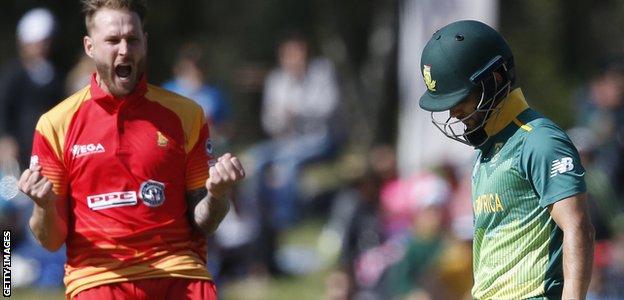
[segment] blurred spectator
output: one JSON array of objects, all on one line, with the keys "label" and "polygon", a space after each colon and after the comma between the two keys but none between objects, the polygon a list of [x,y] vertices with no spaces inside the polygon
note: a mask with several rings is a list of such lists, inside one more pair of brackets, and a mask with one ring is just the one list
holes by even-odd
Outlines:
[{"label": "blurred spectator", "polygon": [[10,140],[16,141],[20,164],[22,169],[28,166],[34,130],[39,116],[53,106],[63,95],[62,81],[49,59],[50,50],[55,26],[55,20],[51,12],[44,8],[37,8],[29,11],[21,18],[17,26],[17,40],[18,58],[4,65],[0,77],[0,144],[9,145],[16,144]]},{"label": "blurred spectator", "polygon": [[[208,66],[201,47],[194,43],[187,43],[179,48],[177,57],[173,67],[173,78],[162,84],[164,88],[191,99],[201,106],[210,129],[210,146],[221,150],[227,144],[231,134],[230,109],[229,104],[220,89],[208,82]],[[208,246],[208,268],[217,283],[223,280],[222,276],[233,277],[242,272],[246,265],[244,261],[246,257],[250,231],[245,219],[240,216],[236,210],[232,210],[222,222]],[[233,261],[239,261],[241,266],[233,265]]]},{"label": "blurred spectator", "polygon": [[352,297],[357,294],[368,293],[375,293],[374,286],[365,285],[357,279],[358,268],[357,263],[364,253],[381,245],[384,241],[379,204],[379,190],[381,183],[379,174],[369,169],[362,174],[354,174],[348,185],[337,193],[331,211],[331,215],[324,233],[331,232],[335,234],[342,243],[340,247],[339,262],[339,269],[331,276],[341,280],[328,282],[328,298],[331,294],[335,298],[339,295]]},{"label": "blurred spectator", "polygon": [[82,53],[78,61],[74,66],[69,72],[66,78],[65,83],[65,91],[67,95],[73,94],[82,89],[86,86],[89,85],[91,76],[90,75],[96,72],[96,68],[93,60],[84,53]]},{"label": "blurred spectator", "polygon": [[595,240],[599,243],[612,237],[614,229],[619,219],[624,218],[624,212],[613,187],[606,174],[596,163],[597,157],[599,150],[596,137],[590,129],[583,127],[576,127],[567,132],[571,140],[577,148],[586,171],[585,179],[588,192],[588,201],[590,208],[590,213],[596,232]]},{"label": "blurred spectator", "polygon": [[[451,243],[447,242],[448,202],[451,190],[445,179],[430,172],[424,171],[406,179],[396,179],[385,182],[379,195],[381,204],[375,209],[380,239],[378,245],[365,249],[352,258],[354,273],[354,286],[359,296],[372,296],[380,298],[387,298],[410,295],[418,296],[414,293],[425,293],[429,295],[439,295],[443,290],[438,290],[442,280],[434,276],[442,276],[439,269],[434,275],[428,266],[436,264],[438,257],[447,250]],[[371,236],[371,232],[363,231],[364,236]],[[439,285],[435,288],[428,285]],[[419,279],[426,278],[426,282]]]},{"label": "blurred spectator", "polygon": [[[7,176],[19,177],[20,169],[28,168],[34,131],[39,116],[52,107],[63,95],[62,81],[55,68],[49,59],[50,50],[55,29],[55,19],[50,11],[44,8],[36,8],[27,12],[19,21],[16,32],[17,40],[18,57],[4,66],[0,78],[0,178]],[[0,215],[2,215],[3,228],[12,228],[14,256],[14,271],[13,283],[16,288],[29,285],[42,288],[59,287],[63,284],[62,280],[64,272],[65,251],[50,253],[41,248],[28,232],[28,218],[32,209],[32,201],[19,195],[10,200],[0,199]]]},{"label": "blurred spectator", "polygon": [[472,285],[472,266],[470,260],[465,258],[471,256],[471,244],[459,239],[448,231],[447,207],[446,203],[428,203],[414,216],[413,233],[405,242],[405,253],[402,258],[390,267],[384,279],[383,285],[388,298],[395,299],[470,299],[470,289]]},{"label": "blurred spectator", "polygon": [[380,176],[381,180],[384,184],[394,180],[398,177],[397,155],[394,147],[390,145],[379,145],[374,147],[373,147],[369,153],[368,159],[372,169],[374,170],[374,172]]},{"label": "blurred spectator", "polygon": [[412,226],[413,218],[420,208],[424,206],[428,203],[436,203],[446,201],[451,192],[448,183],[442,178],[428,171],[424,171],[404,179],[398,179],[386,183],[381,190],[381,198],[385,231],[388,236],[404,234],[409,231]]},{"label": "blurred spectator", "polygon": [[275,249],[275,240],[279,232],[292,224],[298,219],[297,208],[300,204],[299,177],[301,168],[306,164],[330,157],[335,151],[337,146],[336,127],[333,123],[339,100],[339,93],[332,63],[324,58],[309,58],[308,42],[300,35],[293,33],[280,42],[277,53],[279,66],[266,78],[261,119],[263,127],[270,139],[251,148],[247,154],[248,178],[243,189],[243,198],[252,204],[246,206],[257,207],[260,232],[259,237],[259,247],[265,255],[265,262],[273,273],[277,270],[274,261]]},{"label": "blurred spectator", "polygon": [[616,231],[612,239],[598,243],[595,247],[594,266],[590,288],[588,292],[587,299],[594,300],[609,300],[624,299],[624,225]]},{"label": "blurred spectator", "polygon": [[444,250],[446,206],[443,199],[435,199],[435,202],[426,202],[421,205],[418,214],[413,215],[412,233],[407,240],[406,245],[406,250],[403,258],[389,269],[386,282],[389,293],[393,298],[401,296],[420,294],[427,294],[431,299],[434,295],[440,298],[449,298],[440,296],[447,291],[439,288],[439,276],[437,268],[434,267],[437,263],[441,254]]},{"label": "blurred spectator", "polygon": [[12,138],[4,137],[5,138],[0,137],[0,173],[2,173],[2,176],[13,176],[18,179],[20,175],[20,167],[17,160],[19,156],[18,150],[19,148],[16,141]]},{"label": "blurred spectator", "polygon": [[[449,183],[452,192],[449,206],[451,225],[453,234],[459,239],[471,244],[473,237],[473,204],[471,200],[471,194],[472,190],[471,181],[471,167],[466,168],[461,166],[446,165],[442,167],[442,173]],[[472,246],[468,247],[472,252]]]},{"label": "blurred spectator", "polygon": [[624,206],[617,200],[616,193],[604,170],[597,166],[596,160],[599,149],[596,135],[590,129],[583,127],[576,127],[567,132],[571,140],[577,148],[586,171],[585,179],[587,187],[589,209],[592,222],[596,231],[595,239],[594,264],[592,272],[592,279],[588,294],[588,299],[617,299],[624,296],[624,267],[624,261],[618,261],[617,250],[615,250],[618,242],[619,224],[624,224]]},{"label": "blurred spectator", "polygon": [[338,270],[330,276],[336,280],[327,282],[326,298],[341,299],[391,299],[409,297],[417,299],[458,299],[470,294],[472,270],[470,260],[465,259],[471,255],[471,242],[449,228],[456,222],[449,217],[464,214],[454,213],[450,201],[453,196],[466,195],[454,168],[449,165],[441,168],[442,176],[428,171],[422,171],[406,179],[397,178],[396,155],[392,146],[382,145],[374,147],[370,152],[368,160],[371,170],[362,175],[354,174],[355,180],[337,194],[328,225],[323,234],[332,229],[343,240]]},{"label": "blurred spectator", "polygon": [[591,79],[587,86],[580,89],[576,96],[577,118],[577,125],[589,128],[596,137],[597,151],[595,158],[595,163],[606,172],[607,176],[620,194],[623,190],[621,184],[624,180],[624,60],[620,57],[606,59],[600,66],[599,73]]},{"label": "blurred spectator", "polygon": [[[379,211],[379,189],[385,183],[395,179],[397,175],[396,160],[394,149],[391,145],[377,145],[370,150],[366,158],[355,158],[340,167],[340,177],[343,184],[332,200],[329,219],[323,230],[319,239],[319,245],[320,249],[326,257],[331,257],[342,250],[344,256],[347,249],[345,243],[348,230],[357,209],[362,206],[361,201],[374,197],[374,211],[381,230],[381,215]],[[368,187],[360,187],[366,184],[374,184]]]},{"label": "blurred spectator", "polygon": [[332,63],[324,58],[308,59],[308,43],[302,36],[292,35],[281,42],[278,49],[279,67],[270,74],[265,83],[264,98],[261,117],[264,130],[268,133],[270,140],[252,149],[254,159],[256,160],[254,174],[261,174],[271,166],[270,181],[263,182],[270,188],[275,199],[274,212],[280,228],[293,220],[297,198],[299,194],[298,186],[299,170],[306,163],[328,157],[335,150],[336,142],[331,122],[338,104],[338,89]]},{"label": "blurred spectator", "polygon": [[332,273],[326,282],[326,299],[346,299],[378,292],[370,287],[362,285],[356,278],[357,270],[356,264],[361,255],[385,242],[379,200],[379,192],[383,182],[396,179],[396,159],[394,149],[391,145],[377,145],[372,148],[362,164],[352,163],[343,167],[341,171],[345,186],[338,191],[333,200],[328,221],[324,228],[319,240],[319,248],[329,257],[339,253],[338,270]]},{"label": "blurred spectator", "polygon": [[[464,195],[461,201],[470,204],[469,195],[465,195],[461,181],[453,165],[444,165],[437,169],[442,176],[435,173],[423,171],[408,179],[391,183],[382,194],[382,200],[384,204],[384,212],[389,228],[390,240],[399,241],[402,248],[401,255],[388,269],[381,282],[385,297],[392,299],[456,299],[469,298],[472,284],[472,268],[471,261],[465,258],[471,256],[471,243],[456,226],[464,222],[457,217],[463,217],[464,213],[458,213],[454,198]],[[409,217],[409,223],[404,223]]]},{"label": "blurred spectator", "polygon": [[209,269],[218,284],[247,275],[250,267],[253,262],[252,258],[258,254],[254,248],[254,237],[258,229],[254,227],[254,221],[249,212],[241,207],[236,198],[233,198],[231,202],[231,208],[218,228],[212,238],[212,243],[209,244]]},{"label": "blurred spectator", "polygon": [[231,134],[230,113],[230,109],[229,105],[220,89],[213,85],[208,83],[207,63],[200,46],[194,43],[190,43],[180,47],[176,61],[173,67],[173,78],[163,84],[163,87],[174,92],[191,99],[198,103],[204,111],[206,119],[209,123],[212,142],[218,145],[224,144],[229,138]]},{"label": "blurred spectator", "polygon": [[[5,189],[17,188],[17,179],[8,182],[7,177],[19,177],[19,171],[15,160],[13,165],[0,164],[0,222],[1,228],[11,230],[12,263],[12,283],[14,288],[28,287],[45,288],[59,288],[63,285],[64,265],[66,259],[64,250],[51,253],[42,248],[29,232],[28,221],[32,207],[32,201],[23,194],[13,194]],[[4,186],[9,183],[12,187]]]},{"label": "blurred spectator", "polygon": [[323,299],[328,300],[345,300],[349,299],[349,288],[350,282],[348,276],[343,272],[334,272],[327,277],[325,281],[326,291]]},{"label": "blurred spectator", "polygon": [[624,223],[620,223],[616,234],[612,240],[612,243],[608,253],[608,264],[605,268],[603,281],[604,286],[601,300],[602,299],[624,299]]}]

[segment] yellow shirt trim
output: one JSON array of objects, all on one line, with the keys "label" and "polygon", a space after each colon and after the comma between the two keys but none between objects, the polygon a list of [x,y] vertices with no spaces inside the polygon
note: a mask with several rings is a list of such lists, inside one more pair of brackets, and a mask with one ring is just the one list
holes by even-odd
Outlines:
[{"label": "yellow shirt trim", "polygon": [[517,125],[522,129],[529,132],[532,130],[532,127],[528,125],[527,125],[516,118],[514,118],[513,122]]},{"label": "yellow shirt trim", "polygon": [[493,136],[499,132],[516,119],[517,116],[529,107],[520,88],[516,88],[502,101],[498,104],[493,115],[488,120],[484,128],[488,136]]},{"label": "yellow shirt trim", "polygon": [[124,282],[143,279],[168,277],[185,278],[205,280],[213,280],[206,267],[200,260],[194,252],[187,253],[167,256],[156,261],[144,261],[139,264],[120,268],[92,267],[83,267],[74,269],[66,265],[66,274],[65,279],[67,299],[71,299],[82,291],[98,286],[119,282]]},{"label": "yellow shirt trim", "polygon": [[46,139],[53,149],[59,161],[64,164],[63,153],[65,142],[65,137],[73,116],[83,103],[91,98],[90,93],[90,86],[86,86],[86,87],[72,95],[41,116],[36,126],[36,130]]},{"label": "yellow shirt trim", "polygon": [[182,123],[185,137],[185,148],[186,154],[190,152],[198,141],[200,132],[203,125],[206,121],[201,107],[193,101],[189,99],[164,89],[150,84],[146,93],[145,98],[158,103],[175,113],[179,118]]}]

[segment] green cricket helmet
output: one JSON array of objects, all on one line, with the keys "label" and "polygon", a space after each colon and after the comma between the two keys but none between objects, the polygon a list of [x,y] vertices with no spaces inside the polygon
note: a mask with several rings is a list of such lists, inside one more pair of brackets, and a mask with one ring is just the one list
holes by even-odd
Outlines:
[{"label": "green cricket helmet", "polygon": [[[420,108],[432,112],[432,121],[444,134],[453,139],[469,145],[478,147],[484,143],[487,137],[483,128],[488,118],[494,109],[496,100],[505,98],[511,90],[515,80],[513,58],[512,52],[504,38],[494,29],[483,23],[471,20],[462,20],[450,24],[436,31],[424,48],[421,59],[421,69],[427,90],[420,99]],[[476,91],[480,91],[481,98],[474,113],[460,120],[454,120],[450,116],[442,121],[436,120],[434,113],[447,111]],[[467,132],[462,122],[478,113],[484,113],[481,124]],[[495,73],[501,75],[502,81],[496,79]]]}]

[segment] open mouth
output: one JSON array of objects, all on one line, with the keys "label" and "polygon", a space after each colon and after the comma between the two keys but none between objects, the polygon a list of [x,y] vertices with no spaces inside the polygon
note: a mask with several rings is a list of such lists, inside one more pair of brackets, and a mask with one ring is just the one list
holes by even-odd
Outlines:
[{"label": "open mouth", "polygon": [[115,73],[119,78],[124,79],[129,79],[132,73],[132,67],[129,65],[117,65],[115,68]]}]

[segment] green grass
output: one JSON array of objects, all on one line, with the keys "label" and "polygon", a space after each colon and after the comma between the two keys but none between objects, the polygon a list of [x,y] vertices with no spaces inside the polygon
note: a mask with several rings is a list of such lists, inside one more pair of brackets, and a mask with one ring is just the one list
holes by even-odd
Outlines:
[{"label": "green grass", "polygon": [[229,284],[222,289],[222,293],[223,299],[241,300],[284,299],[309,300],[322,298],[325,290],[324,281],[329,274],[328,270],[324,270],[300,277],[294,277],[286,279],[259,279],[247,278],[234,283]]},{"label": "green grass", "polygon": [[[258,300],[269,299],[273,300],[288,299],[305,300],[322,299],[325,291],[325,280],[332,270],[327,267],[322,267],[317,271],[301,276],[296,276],[284,278],[254,277],[247,278],[227,284],[221,288],[221,294],[223,299],[232,300]],[[303,223],[285,234],[280,240],[282,245],[295,245],[309,247],[316,249],[319,234],[322,228],[323,223],[318,220],[310,220]]]}]

